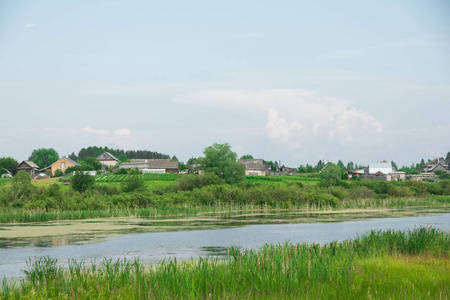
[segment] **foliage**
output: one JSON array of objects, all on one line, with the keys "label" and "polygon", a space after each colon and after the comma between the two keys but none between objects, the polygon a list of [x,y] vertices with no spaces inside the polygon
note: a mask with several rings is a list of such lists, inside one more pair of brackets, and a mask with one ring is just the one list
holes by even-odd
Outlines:
[{"label": "foliage", "polygon": [[201,165],[201,169],[205,171],[205,173],[212,173],[224,179],[227,183],[232,184],[246,180],[245,179],[245,171],[244,166],[236,161],[237,154],[231,151],[231,146],[227,143],[220,144],[216,143],[204,149],[204,157],[198,158]]},{"label": "foliage", "polygon": [[354,239],[340,242],[334,241],[326,244],[306,243],[265,245],[257,249],[228,248],[223,260],[211,257],[180,262],[175,259],[163,261],[150,267],[137,259],[131,260],[124,259],[120,260],[104,259],[101,263],[69,260],[65,269],[55,258],[43,257],[28,261],[24,273],[26,277],[18,281],[4,282],[0,289],[0,298],[5,299],[178,299],[184,298],[195,299],[399,299],[443,299],[450,294],[450,265],[448,260],[450,240],[450,233],[432,228],[418,228],[406,231],[371,231]]},{"label": "foliage", "polygon": [[105,147],[90,146],[90,147],[81,149],[78,154],[78,158],[83,161],[87,157],[97,157],[105,151],[109,152],[121,161],[125,161],[129,159],[170,159],[170,156],[166,154],[163,154],[146,150],[130,150],[126,151],[119,149],[114,149]]},{"label": "foliage", "polygon": [[239,158],[241,159],[254,159],[252,155],[248,154],[246,155],[244,155]]},{"label": "foliage", "polygon": [[85,157],[80,163],[82,167],[82,170],[89,171],[96,171],[101,169],[102,168],[102,164],[101,163],[97,158],[93,157]]},{"label": "foliage", "polygon": [[62,170],[58,169],[57,169],[54,174],[54,177],[59,177],[63,176],[63,174]]},{"label": "foliage", "polygon": [[29,160],[33,162],[37,165],[42,168],[48,167],[59,159],[59,156],[55,149],[51,148],[40,148],[38,149],[33,151],[29,158]]},{"label": "foliage", "polygon": [[72,166],[65,169],[65,174],[70,174],[77,171],[81,171],[83,170],[82,166]]},{"label": "foliage", "polygon": [[30,197],[31,193],[33,189],[33,185],[31,183],[31,176],[25,170],[21,170],[13,178],[11,184],[11,188],[9,192],[9,198],[11,203],[12,201],[13,206],[22,206],[25,200]]},{"label": "foliage", "polygon": [[0,169],[4,168],[5,169],[12,173],[14,175],[16,172],[16,168],[17,168],[19,164],[14,158],[8,157],[3,157],[1,158],[0,159]]},{"label": "foliage", "polygon": [[328,163],[326,167],[320,172],[319,176],[320,180],[319,185],[323,187],[336,186],[340,184],[344,171],[336,165],[332,163]]},{"label": "foliage", "polygon": [[92,176],[81,171],[76,171],[74,175],[71,179],[71,183],[72,189],[76,191],[81,193],[84,192],[94,185],[95,181],[95,177]]},{"label": "foliage", "polygon": [[450,166],[450,152],[448,152],[445,159],[446,164]]},{"label": "foliage", "polygon": [[125,181],[122,181],[121,183],[121,187],[122,191],[127,192],[134,192],[140,190],[142,190],[144,187],[144,180],[142,176],[135,174],[135,175],[128,176],[130,177]]}]

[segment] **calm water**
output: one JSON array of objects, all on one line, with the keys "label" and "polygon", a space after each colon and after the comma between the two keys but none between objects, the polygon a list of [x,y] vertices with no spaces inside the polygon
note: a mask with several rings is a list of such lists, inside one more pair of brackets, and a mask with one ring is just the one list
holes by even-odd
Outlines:
[{"label": "calm water", "polygon": [[326,243],[332,241],[340,241],[352,238],[371,229],[382,230],[389,229],[400,230],[411,229],[422,226],[431,226],[439,229],[450,230],[450,212],[428,216],[396,218],[387,218],[350,221],[335,223],[311,223],[272,225],[255,225],[236,228],[150,233],[129,234],[124,236],[108,238],[94,244],[76,245],[54,245],[15,247],[0,248],[0,278],[7,277],[19,277],[23,276],[21,269],[25,268],[28,258],[38,258],[42,256],[56,257],[61,264],[73,258],[90,262],[94,259],[98,262],[106,258],[116,259],[138,257],[143,261],[150,263],[156,263],[164,259],[175,257],[179,260],[194,258],[201,256],[226,254],[226,247],[237,246],[245,248],[256,248],[266,243],[275,244],[288,241],[293,243],[304,242]]}]

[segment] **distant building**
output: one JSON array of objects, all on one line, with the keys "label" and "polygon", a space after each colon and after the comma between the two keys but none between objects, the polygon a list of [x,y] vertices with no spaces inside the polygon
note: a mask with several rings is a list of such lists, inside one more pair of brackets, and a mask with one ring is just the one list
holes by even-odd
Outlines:
[{"label": "distant building", "polygon": [[266,162],[262,159],[238,159],[237,162],[243,165],[245,169],[245,175],[258,176],[265,176],[267,171],[267,167]]},{"label": "distant building", "polygon": [[17,171],[18,172],[22,170],[23,170],[30,174],[31,178],[35,179],[37,175],[38,176],[40,168],[34,162],[27,160],[23,160],[16,169]]},{"label": "distant building", "polygon": [[51,174],[54,175],[57,169],[61,170],[64,174],[67,168],[76,166],[80,166],[80,164],[67,157],[64,156],[62,157],[51,165],[50,164]]},{"label": "distant building", "polygon": [[119,160],[109,152],[105,151],[100,155],[97,158],[103,165],[108,166],[114,166],[118,164],[119,162]]},{"label": "distant building", "polygon": [[145,170],[145,173],[179,173],[179,161],[172,161],[169,159],[131,159],[130,162],[120,164],[119,169],[122,168],[129,170],[130,169],[137,169],[142,172]]},{"label": "distant building", "polygon": [[388,162],[384,161],[380,163],[373,163],[369,164],[368,169],[368,174],[376,174],[380,172],[383,174],[390,174],[394,172],[395,172],[395,170],[391,163],[386,163]]},{"label": "distant building", "polygon": [[449,165],[445,162],[444,158],[440,157],[433,160],[422,167],[422,171],[427,173],[429,172],[434,173],[439,170],[446,171],[444,172],[449,172]]}]

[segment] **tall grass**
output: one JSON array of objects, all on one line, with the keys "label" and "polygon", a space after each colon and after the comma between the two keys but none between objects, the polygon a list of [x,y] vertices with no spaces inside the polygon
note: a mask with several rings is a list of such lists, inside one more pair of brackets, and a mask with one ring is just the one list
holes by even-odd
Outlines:
[{"label": "tall grass", "polygon": [[[29,262],[24,279],[3,284],[0,293],[3,299],[29,298],[110,299],[238,299],[246,298],[257,299],[333,299],[408,298],[446,299],[450,298],[450,265],[448,257],[450,253],[450,233],[430,228],[420,228],[407,231],[372,231],[353,240],[348,240],[341,243],[333,242],[324,245],[312,244],[290,244],[266,245],[257,250],[229,249],[229,255],[223,260],[208,257],[179,263],[176,259],[163,261],[156,266],[146,266],[137,259],[113,261],[109,258],[98,264],[69,260],[67,268],[58,267],[56,260],[47,257]],[[422,274],[433,275],[429,279]]]}]

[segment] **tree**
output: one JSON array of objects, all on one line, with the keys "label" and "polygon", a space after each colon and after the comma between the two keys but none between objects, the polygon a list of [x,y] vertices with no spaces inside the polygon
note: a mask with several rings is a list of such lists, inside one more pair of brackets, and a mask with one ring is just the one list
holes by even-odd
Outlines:
[{"label": "tree", "polygon": [[395,162],[393,161],[391,161],[391,164],[393,168],[394,168],[397,172],[398,168]]},{"label": "tree", "polygon": [[319,180],[319,185],[323,187],[336,186],[340,184],[342,176],[344,171],[341,169],[336,165],[332,163],[328,163],[326,167],[320,172],[319,176],[320,182]]},{"label": "tree", "polygon": [[177,161],[178,163],[179,160],[174,154],[171,160],[172,161]]},{"label": "tree", "polygon": [[227,143],[220,144],[214,143],[213,145],[206,148],[203,153],[204,157],[199,158],[200,168],[206,173],[211,173],[216,175],[225,180],[227,183],[232,184],[245,180],[245,171],[244,166],[236,161],[237,156],[235,152],[231,151],[231,146]]},{"label": "tree", "polygon": [[447,165],[450,165],[450,152],[448,152],[446,156],[445,161]]},{"label": "tree", "polygon": [[129,177],[128,180],[124,181],[121,183],[121,187],[124,192],[132,192],[143,189],[145,185],[143,177],[136,174]]},{"label": "tree", "polygon": [[340,159],[337,164],[338,167],[344,170],[345,170],[345,167],[342,161]]},{"label": "tree", "polygon": [[81,171],[76,171],[74,176],[72,177],[71,181],[71,185],[74,190],[80,192],[80,193],[84,192],[88,189],[94,185],[95,180],[94,176],[92,176]]},{"label": "tree", "polygon": [[52,148],[40,148],[38,149],[33,151],[29,158],[29,160],[33,162],[37,165],[42,168],[48,167],[59,159],[59,156],[57,152]]},{"label": "tree", "polygon": [[21,170],[14,176],[12,180],[10,193],[9,196],[10,199],[13,203],[19,201],[23,203],[23,200],[28,197],[31,193],[33,186],[31,182],[31,177],[29,173],[23,170]]},{"label": "tree", "polygon": [[80,163],[83,169],[83,170],[90,171],[96,171],[101,169],[102,168],[102,164],[101,163],[97,158],[93,157],[87,157]]},{"label": "tree", "polygon": [[248,154],[246,155],[244,155],[239,158],[241,159],[254,159],[252,155]]},{"label": "tree", "polygon": [[54,177],[59,177],[63,176],[63,174],[62,170],[58,169],[57,169],[54,174]]},{"label": "tree", "polygon": [[301,173],[306,173],[306,167],[302,165],[301,164],[298,168],[298,172]]},{"label": "tree", "polygon": [[14,174],[16,173],[16,169],[19,164],[14,158],[8,157],[4,157],[0,158],[0,169],[3,168]]},{"label": "tree", "polygon": [[78,160],[77,159],[77,157],[73,151],[72,154],[71,154],[67,157],[71,159],[74,161]]},{"label": "tree", "polygon": [[355,168],[355,166],[353,162],[351,160],[348,164],[347,162],[347,168],[345,168],[349,171],[353,171]]}]

